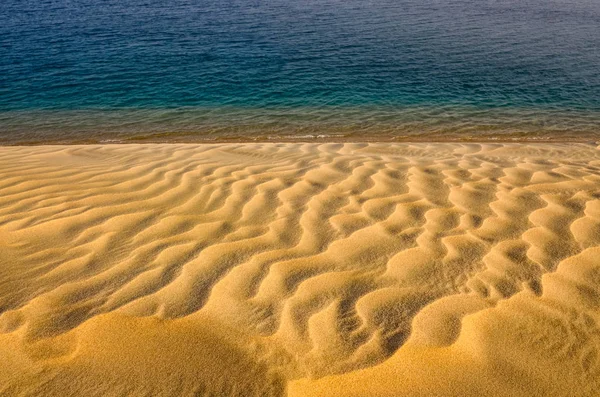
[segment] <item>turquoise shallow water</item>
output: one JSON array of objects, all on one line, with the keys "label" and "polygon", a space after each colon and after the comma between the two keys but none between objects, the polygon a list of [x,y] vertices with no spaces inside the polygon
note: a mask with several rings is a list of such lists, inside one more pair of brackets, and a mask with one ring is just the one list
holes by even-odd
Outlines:
[{"label": "turquoise shallow water", "polygon": [[5,0],[0,3],[0,143],[128,141],[194,141],[236,139],[478,139],[595,140],[600,130],[600,3],[594,0],[319,0],[232,0],[228,1],[156,0]]}]

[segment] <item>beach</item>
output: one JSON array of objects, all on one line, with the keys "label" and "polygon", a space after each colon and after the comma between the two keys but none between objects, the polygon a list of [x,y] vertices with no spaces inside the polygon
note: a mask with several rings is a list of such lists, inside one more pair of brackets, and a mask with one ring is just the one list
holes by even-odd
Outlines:
[{"label": "beach", "polygon": [[595,396],[600,387],[600,150],[596,143],[417,143],[284,142],[278,143],[64,145],[0,147],[0,394],[10,396],[121,395],[291,396]]}]

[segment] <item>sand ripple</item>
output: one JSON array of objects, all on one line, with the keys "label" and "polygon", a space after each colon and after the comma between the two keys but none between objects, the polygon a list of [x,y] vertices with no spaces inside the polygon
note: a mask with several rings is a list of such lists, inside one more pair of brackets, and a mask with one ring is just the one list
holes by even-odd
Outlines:
[{"label": "sand ripple", "polygon": [[[402,374],[400,356],[416,365],[428,355],[446,351],[480,364],[491,381],[483,383],[441,370],[449,379],[463,379],[459,391],[391,381],[380,392],[385,395],[408,389],[414,394],[458,395],[504,389],[514,395],[531,391],[494,380],[494,373],[542,388],[546,394],[577,387],[583,396],[599,386],[600,308],[600,151],[593,145],[445,144],[284,144],[57,146],[0,148],[0,336],[11,351],[6,363],[0,364],[1,392],[14,395],[86,390],[100,394],[162,394],[281,395],[288,379],[324,377],[292,383],[290,395],[361,395],[362,387],[386,371]],[[153,380],[126,380],[134,367],[153,368],[146,360],[158,351],[176,352],[192,343],[195,354],[160,354]],[[109,365],[115,357],[132,362],[120,370]],[[188,370],[167,374],[175,361]],[[197,372],[217,361],[217,372]],[[109,386],[93,386],[97,378],[110,379]],[[438,369],[455,365],[436,358]],[[80,382],[67,383],[66,373]],[[412,348],[426,352],[415,358]],[[465,371],[478,372],[466,363]]]}]

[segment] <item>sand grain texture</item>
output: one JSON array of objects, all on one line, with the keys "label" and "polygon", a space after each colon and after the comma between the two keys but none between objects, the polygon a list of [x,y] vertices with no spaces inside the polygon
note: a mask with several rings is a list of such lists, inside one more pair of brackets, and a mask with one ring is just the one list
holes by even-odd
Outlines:
[{"label": "sand grain texture", "polygon": [[483,395],[595,396],[600,388],[600,149],[592,144],[457,144],[246,143],[240,144],[188,145],[179,144],[0,147],[0,395],[27,395],[386,396],[450,396]]}]

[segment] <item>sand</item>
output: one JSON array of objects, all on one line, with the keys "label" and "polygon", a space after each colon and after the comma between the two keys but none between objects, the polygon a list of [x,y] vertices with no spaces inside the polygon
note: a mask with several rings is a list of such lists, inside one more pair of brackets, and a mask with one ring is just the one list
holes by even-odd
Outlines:
[{"label": "sand", "polygon": [[323,143],[242,143],[194,145],[174,144],[0,147],[0,395],[47,396],[199,395],[208,396],[600,396],[600,148],[593,144]]}]

